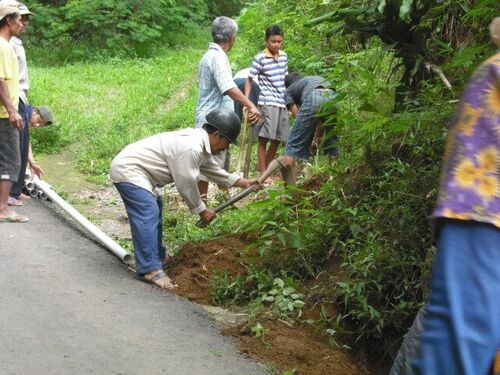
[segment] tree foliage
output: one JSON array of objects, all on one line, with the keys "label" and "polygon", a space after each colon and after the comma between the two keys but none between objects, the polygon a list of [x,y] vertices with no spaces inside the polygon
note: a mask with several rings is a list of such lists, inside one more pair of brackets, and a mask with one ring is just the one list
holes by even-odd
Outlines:
[{"label": "tree foliage", "polygon": [[439,72],[438,65],[445,61],[451,51],[467,47],[470,42],[474,42],[474,50],[469,50],[471,58],[484,51],[484,44],[478,47],[477,42],[485,42],[487,36],[479,39],[473,37],[475,30],[484,30],[490,19],[484,11],[499,5],[493,0],[487,0],[480,2],[469,0],[449,0],[445,1],[431,0],[357,0],[353,1],[337,0],[329,0],[330,12],[306,22],[306,27],[325,22],[331,23],[333,27],[327,32],[326,37],[339,33],[356,33],[363,44],[371,37],[377,37],[385,44],[391,47],[404,68],[396,95],[396,103],[401,104],[408,95],[414,95],[421,87],[421,82],[432,75],[431,68]]},{"label": "tree foliage", "polygon": [[140,1],[130,0],[104,0],[100,1],[86,0],[61,0],[53,1],[36,0],[27,2],[29,7],[36,15],[33,20],[29,37],[29,41],[33,47],[45,51],[44,55],[60,62],[71,60],[82,60],[94,56],[144,56],[152,53],[164,43],[175,44],[179,38],[185,40],[183,36],[194,23],[203,21],[207,16],[207,6],[204,0],[144,0]]},{"label": "tree foliage", "polygon": [[[495,49],[489,42],[487,25],[498,12],[498,2],[493,0],[326,0],[322,2],[282,0],[261,0],[246,8],[239,19],[241,31],[234,57],[237,69],[247,66],[254,54],[264,47],[263,30],[272,23],[279,23],[285,30],[285,50],[289,55],[291,69],[326,76],[338,93],[331,108],[325,108],[327,123],[339,137],[342,152],[331,168],[317,158],[309,168],[326,175],[327,182],[307,194],[302,192],[298,201],[280,193],[257,205],[252,227],[259,229],[260,239],[254,246],[262,250],[264,267],[270,272],[284,271],[297,277],[318,276],[332,260],[339,259],[340,271],[326,282],[311,289],[331,291],[318,295],[314,291],[308,296],[317,303],[336,304],[338,316],[326,319],[328,327],[351,338],[354,346],[367,346],[388,358],[394,353],[421,303],[425,300],[434,252],[433,239],[426,219],[432,210],[437,191],[443,146],[449,121],[467,78],[478,63]],[[451,83],[451,90],[444,85],[443,76]]]}]

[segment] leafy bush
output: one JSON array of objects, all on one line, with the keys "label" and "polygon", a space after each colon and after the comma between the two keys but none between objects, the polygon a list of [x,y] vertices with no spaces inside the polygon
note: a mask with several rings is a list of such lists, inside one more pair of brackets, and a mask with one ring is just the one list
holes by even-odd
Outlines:
[{"label": "leafy bush", "polygon": [[245,1],[241,0],[207,0],[208,10],[210,17],[214,18],[218,16],[230,16],[228,17],[236,16],[242,8]]},{"label": "leafy bush", "polygon": [[[337,39],[327,40],[323,37],[327,29],[327,25],[319,25],[313,28],[304,28],[303,24],[312,17],[320,14],[327,8],[323,2],[313,2],[306,0],[292,1],[268,0],[266,1],[257,1],[243,9],[238,20],[240,31],[231,59],[235,71],[248,67],[251,63],[253,56],[262,50],[265,46],[265,29],[269,26],[276,23],[283,27],[285,35],[284,49],[289,55],[290,70],[300,70],[307,74],[327,71],[329,65],[337,56],[337,48],[333,48]],[[343,51],[342,47],[338,46],[338,50]]]},{"label": "leafy bush", "polygon": [[69,61],[87,60],[91,57],[119,56],[123,57],[138,56],[147,56],[153,54],[164,44],[178,44],[178,37],[183,41],[187,40],[183,37],[195,23],[203,21],[207,13],[206,3],[202,0],[183,1],[179,0],[144,0],[139,2],[134,0],[105,0],[101,1],[85,0],[76,1],[72,0],[56,2],[38,0],[27,2],[31,10],[37,15],[33,17],[29,39],[30,49],[38,51],[32,54],[38,61],[62,63]]}]

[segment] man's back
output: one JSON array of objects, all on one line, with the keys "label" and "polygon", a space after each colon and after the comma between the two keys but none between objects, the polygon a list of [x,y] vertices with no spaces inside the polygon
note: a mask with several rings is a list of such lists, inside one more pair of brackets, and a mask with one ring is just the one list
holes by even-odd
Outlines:
[{"label": "man's back", "polygon": [[201,127],[205,122],[205,117],[208,113],[217,108],[223,107],[232,109],[233,103],[230,97],[223,94],[230,89],[236,86],[233,79],[230,64],[227,56],[220,46],[215,43],[210,43],[208,50],[202,58],[199,65],[199,93],[198,102],[196,110],[196,127]]}]

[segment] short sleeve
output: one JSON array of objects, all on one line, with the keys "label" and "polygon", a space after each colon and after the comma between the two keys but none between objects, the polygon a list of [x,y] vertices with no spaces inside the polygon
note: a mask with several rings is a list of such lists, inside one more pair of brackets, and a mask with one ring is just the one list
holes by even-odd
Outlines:
[{"label": "short sleeve", "polygon": [[229,90],[236,87],[235,83],[232,76],[232,72],[227,57],[221,54],[217,54],[213,60],[212,69],[214,79],[221,93],[225,93]]},{"label": "short sleeve", "polygon": [[256,56],[253,61],[248,76],[253,79],[256,76],[262,71],[263,67],[263,65],[259,56]]},{"label": "short sleeve", "polygon": [[11,60],[12,62],[11,56],[13,52],[13,51],[10,46],[11,45],[6,45],[2,43],[0,45],[0,78],[7,79],[5,80],[11,79],[13,78],[13,74],[14,74],[12,67]]}]

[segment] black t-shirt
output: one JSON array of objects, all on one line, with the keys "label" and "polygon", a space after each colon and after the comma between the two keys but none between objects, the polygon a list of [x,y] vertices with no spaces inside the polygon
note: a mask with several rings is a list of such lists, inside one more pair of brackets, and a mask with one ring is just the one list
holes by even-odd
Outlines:
[{"label": "black t-shirt", "polygon": [[309,92],[317,88],[330,88],[330,83],[326,81],[323,77],[319,76],[306,76],[288,87],[285,93],[285,103],[287,107],[291,104],[295,104],[301,106],[304,98]]}]

